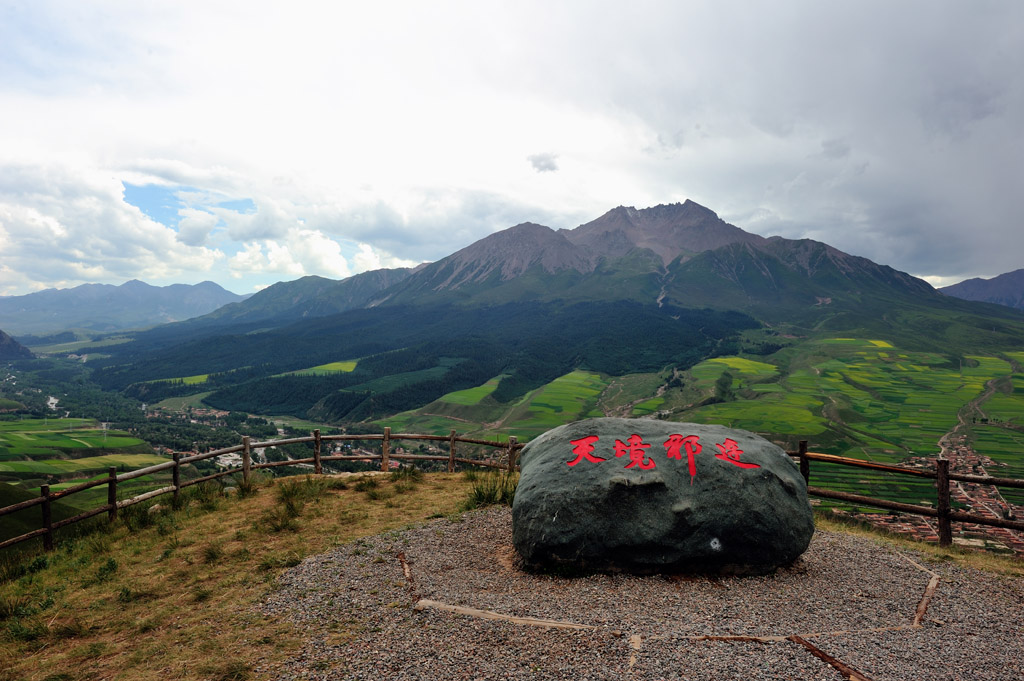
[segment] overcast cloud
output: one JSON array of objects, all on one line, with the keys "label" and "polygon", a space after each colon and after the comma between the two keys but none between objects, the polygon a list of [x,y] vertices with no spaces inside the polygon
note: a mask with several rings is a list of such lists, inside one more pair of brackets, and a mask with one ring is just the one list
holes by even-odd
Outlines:
[{"label": "overcast cloud", "polygon": [[331,277],[437,259],[494,231],[525,221],[572,228],[618,205],[646,206],[692,199],[752,233],[812,238],[942,284],[1024,268],[1024,80],[1024,3],[1012,2],[634,2],[401,2],[355,3],[44,1],[0,4],[0,296],[92,282],[194,283],[208,279],[240,293],[310,273]]}]

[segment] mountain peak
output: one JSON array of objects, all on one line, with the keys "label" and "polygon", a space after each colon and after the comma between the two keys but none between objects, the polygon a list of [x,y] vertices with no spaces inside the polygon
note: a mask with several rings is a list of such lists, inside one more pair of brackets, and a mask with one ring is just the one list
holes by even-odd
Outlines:
[{"label": "mountain peak", "polygon": [[425,268],[420,275],[430,280],[430,288],[437,290],[456,288],[471,282],[482,282],[496,275],[503,281],[515,278],[531,268],[538,266],[549,273],[570,269],[588,273],[594,269],[594,260],[586,249],[578,248],[568,241],[563,233],[535,223],[525,222],[492,234],[449,256]]},{"label": "mountain peak", "polygon": [[666,265],[681,255],[690,255],[734,243],[762,243],[764,239],[724,222],[711,210],[687,199],[684,203],[664,204],[639,210],[633,207],[619,206],[593,221],[564,233],[568,240],[578,246],[586,246],[602,257],[620,257],[633,248],[643,248],[655,252]]}]

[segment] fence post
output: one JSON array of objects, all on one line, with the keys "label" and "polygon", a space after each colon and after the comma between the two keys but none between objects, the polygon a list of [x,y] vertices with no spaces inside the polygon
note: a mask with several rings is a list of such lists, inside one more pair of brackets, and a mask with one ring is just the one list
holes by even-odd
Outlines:
[{"label": "fence post", "polygon": [[251,457],[250,436],[243,436],[242,464],[243,472],[243,485],[248,485],[249,483],[251,464]]},{"label": "fence post", "polygon": [[938,525],[939,545],[945,547],[952,545],[952,536],[950,516],[951,505],[950,498],[949,471],[949,460],[942,458],[936,460],[936,484],[938,495],[937,507],[938,515]]},{"label": "fence post", "polygon": [[108,467],[108,522],[112,522],[116,520],[117,516],[117,490],[116,467]]},{"label": "fence post", "polygon": [[172,452],[172,457],[174,462],[174,466],[172,469],[172,484],[174,488],[173,492],[172,505],[176,510],[180,504],[180,452]]},{"label": "fence post", "polygon": [[390,427],[384,427],[384,430],[382,444],[382,462],[381,467],[382,471],[386,472],[389,470],[390,450]]},{"label": "fence post", "polygon": [[52,551],[54,547],[53,538],[52,519],[50,493],[49,485],[41,485],[40,491],[40,495],[43,499],[42,508],[42,517],[43,527],[47,530],[43,537],[44,550]]},{"label": "fence post", "polygon": [[322,474],[321,451],[321,433],[319,429],[313,429],[314,445],[314,465],[316,474]]},{"label": "fence post", "polygon": [[449,443],[448,473],[453,473],[455,470],[456,437],[456,430],[452,429],[450,434]]},{"label": "fence post", "polygon": [[806,482],[804,483],[809,485],[809,460],[807,456],[808,441],[802,439],[799,443],[799,464],[800,472]]},{"label": "fence post", "polygon": [[508,472],[514,472],[515,468],[516,448],[517,440],[516,436],[510,436],[508,446]]}]

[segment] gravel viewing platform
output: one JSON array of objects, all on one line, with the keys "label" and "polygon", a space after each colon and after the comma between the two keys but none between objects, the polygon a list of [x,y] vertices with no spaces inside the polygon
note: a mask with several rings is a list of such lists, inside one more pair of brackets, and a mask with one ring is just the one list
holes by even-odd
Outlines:
[{"label": "gravel viewing platform", "polygon": [[899,681],[941,680],[1024,680],[1024,581],[934,561],[872,540],[848,534],[818,531],[798,563],[769,576],[733,577],[596,575],[573,578],[531,574],[519,569],[511,540],[511,511],[505,507],[467,513],[459,520],[437,519],[416,528],[367,538],[308,559],[281,575],[278,589],[262,603],[263,612],[291,618],[306,634],[302,653],[280,666],[255,670],[260,679],[785,679]]}]

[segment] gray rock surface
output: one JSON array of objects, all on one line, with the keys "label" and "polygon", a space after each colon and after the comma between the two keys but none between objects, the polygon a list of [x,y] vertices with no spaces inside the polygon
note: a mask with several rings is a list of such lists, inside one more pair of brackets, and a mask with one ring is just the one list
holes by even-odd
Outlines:
[{"label": "gray rock surface", "polygon": [[763,574],[793,562],[808,546],[815,527],[805,485],[794,462],[779,447],[750,432],[713,425],[663,422],[643,419],[602,419],[576,422],[551,430],[528,444],[521,454],[521,476],[513,507],[513,544],[526,565],[533,568],[597,571]]}]

